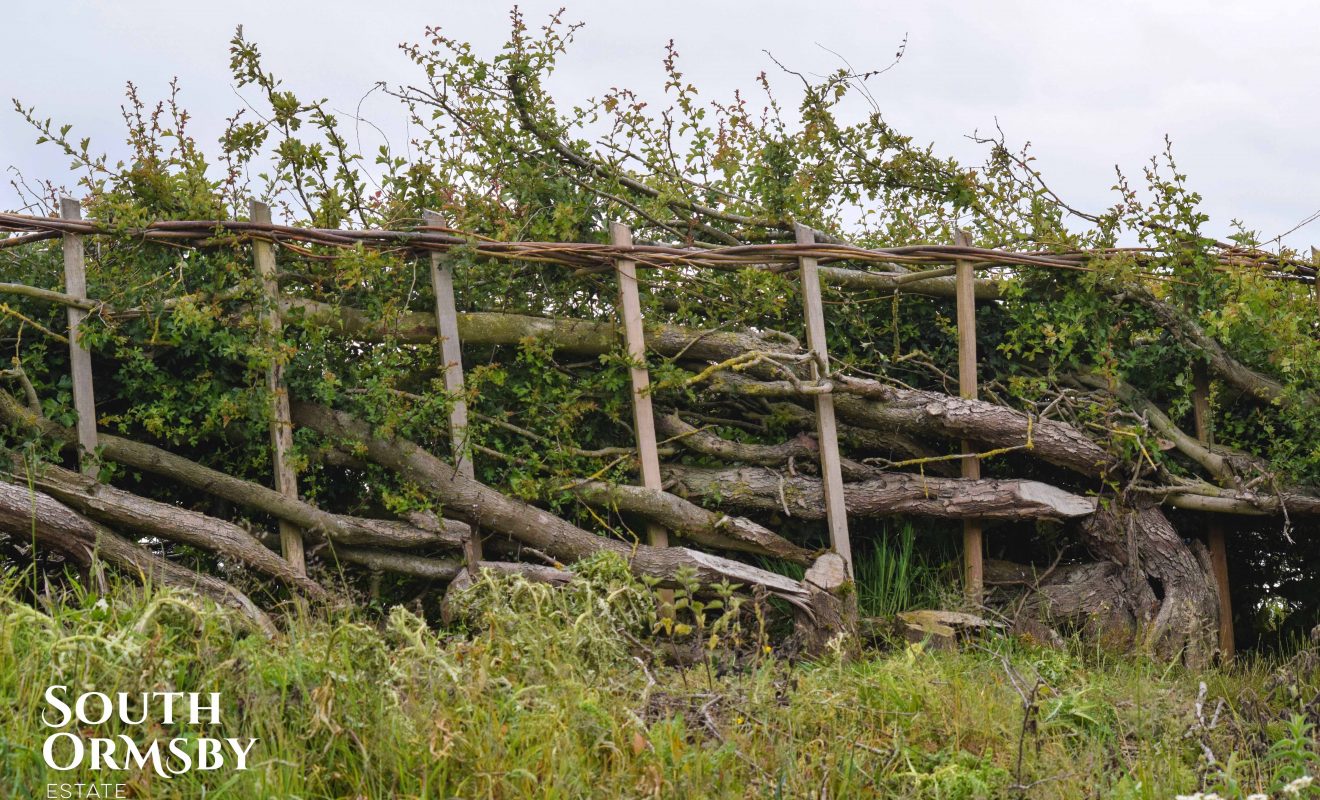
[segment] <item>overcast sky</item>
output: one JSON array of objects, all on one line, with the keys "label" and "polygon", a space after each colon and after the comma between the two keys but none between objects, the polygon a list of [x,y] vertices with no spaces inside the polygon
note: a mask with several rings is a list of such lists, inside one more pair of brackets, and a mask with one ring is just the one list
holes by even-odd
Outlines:
[{"label": "overcast sky", "polygon": [[[1168,133],[1193,186],[1203,194],[1213,233],[1224,234],[1235,216],[1268,238],[1282,233],[1320,209],[1320,6],[1301,2],[954,2],[866,0],[610,3],[568,2],[568,17],[588,23],[557,79],[565,97],[578,100],[623,85],[657,98],[663,86],[660,65],[667,39],[675,38],[687,75],[709,97],[723,97],[774,67],[762,50],[803,71],[825,72],[839,64],[833,49],[860,70],[885,65],[907,35],[907,54],[898,67],[870,84],[890,124],[946,154],[976,156],[966,134],[993,129],[996,119],[1012,141],[1031,140],[1046,178],[1074,205],[1097,209],[1111,203],[1116,163],[1134,178]],[[234,0],[206,3],[185,0],[63,0],[57,3],[5,3],[6,41],[0,53],[5,95],[16,97],[114,155],[123,141],[118,108],[125,81],[135,81],[149,99],[164,96],[170,77],[178,75],[200,139],[213,143],[226,117],[242,104],[229,81],[227,43],[238,23],[262,48],[268,64],[301,98],[328,97],[333,107],[349,113],[376,81],[403,82],[418,75],[396,45],[418,40],[429,23],[490,53],[506,36],[508,4],[468,1]],[[34,146],[35,134],[11,111],[0,109],[0,165],[17,167],[29,177],[66,179],[66,160],[49,146]],[[400,144],[406,128],[402,110],[388,102],[368,105],[368,116]],[[1284,240],[1295,247],[1320,242],[1319,221]],[[564,3],[523,2],[532,23]],[[18,202],[6,185],[0,207]]]}]

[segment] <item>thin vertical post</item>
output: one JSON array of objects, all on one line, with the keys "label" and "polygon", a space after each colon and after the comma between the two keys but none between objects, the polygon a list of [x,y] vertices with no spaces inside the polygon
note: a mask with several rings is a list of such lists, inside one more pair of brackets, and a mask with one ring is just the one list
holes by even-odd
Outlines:
[{"label": "thin vertical post", "polygon": [[[629,358],[633,365],[630,369],[635,431],[643,487],[655,490],[663,490],[661,477],[648,371],[646,367],[646,352],[638,283],[635,260],[625,258],[615,258],[615,269],[619,286],[619,308],[623,321],[626,345]],[[610,222],[610,243],[617,248],[626,249],[633,247],[632,232],[627,226],[617,222]],[[665,528],[650,522],[647,526],[648,541],[652,546],[663,547],[668,546],[668,534]]]},{"label": "thin vertical post", "polygon": [[1314,298],[1316,303],[1317,311],[1320,314],[1320,249],[1314,246],[1311,248],[1313,265],[1316,269],[1315,279],[1313,285]]},{"label": "thin vertical post", "polygon": [[[1218,591],[1220,650],[1226,660],[1233,658],[1235,651],[1235,637],[1228,569],[1226,531],[1221,515],[1211,514],[1207,524],[1207,543]],[[1209,376],[1205,365],[1198,363],[1193,366],[1193,410],[1195,431],[1198,439],[1208,446],[1213,445],[1213,428],[1211,423],[1210,392]]]},{"label": "thin vertical post", "polygon": [[[846,562],[849,578],[853,577],[853,561],[850,543],[833,396],[828,393],[815,395],[817,431],[827,522],[831,546]],[[817,259],[802,257],[799,261],[799,274],[804,310],[808,347],[812,354],[811,373],[813,381],[826,381],[830,374],[823,305]],[[795,227],[797,244],[815,244],[815,233],[811,228],[797,223]]]},{"label": "thin vertical post", "polygon": [[[468,411],[465,398],[465,386],[461,345],[458,328],[452,264],[439,253],[433,252],[430,256],[431,281],[435,298],[435,310],[445,389],[452,399],[449,421],[452,455],[456,471],[465,477],[474,478],[474,466],[467,449]],[[469,571],[475,571],[482,558],[482,548],[479,530],[473,525],[465,547],[465,557]],[[427,226],[442,227],[447,223],[439,213],[424,210],[422,219]]]},{"label": "thin vertical post", "polygon": [[[95,477],[99,470],[95,454],[98,443],[92,370],[90,352],[80,343],[80,326],[87,316],[87,310],[71,307],[67,307],[67,316],[69,331],[70,365],[74,405],[77,417],[78,456],[81,472]],[[63,237],[63,251],[66,293],[79,299],[87,299],[85,255],[82,235],[65,233]],[[81,221],[81,209],[79,201],[67,197],[60,200],[61,218],[68,221]]]},{"label": "thin vertical post", "polygon": [[[974,269],[970,260],[958,259],[956,263],[956,302],[957,306],[959,385],[960,396],[965,399],[978,399],[977,352],[974,285]],[[977,604],[981,602],[983,595],[983,529],[980,519],[966,519],[963,526],[965,588],[968,599]],[[972,442],[963,439],[961,473],[964,478],[979,479],[981,474],[979,458],[969,454],[976,453]],[[956,245],[966,247],[972,245],[968,232],[957,230],[954,237]]]},{"label": "thin vertical post", "polygon": [[[272,351],[270,365],[267,370],[267,386],[271,399],[270,435],[274,468],[275,491],[296,499],[298,495],[297,478],[291,460],[293,445],[292,426],[288,393],[284,378],[284,357],[282,353]],[[262,325],[267,344],[274,350],[281,337],[282,329],[276,259],[272,242],[262,238],[254,238],[252,243],[254,263],[265,296],[266,306],[262,314]],[[301,529],[285,520],[279,520],[281,551],[284,557],[298,574],[306,574],[304,546]],[[250,218],[253,223],[271,225],[271,215],[269,205],[252,200],[250,207]]]}]

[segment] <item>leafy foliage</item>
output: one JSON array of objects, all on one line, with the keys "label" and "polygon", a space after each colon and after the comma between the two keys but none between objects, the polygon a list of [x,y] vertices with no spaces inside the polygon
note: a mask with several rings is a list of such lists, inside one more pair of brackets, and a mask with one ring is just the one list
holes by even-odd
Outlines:
[{"label": "leafy foliage", "polygon": [[[1266,486],[1320,484],[1320,407],[1309,401],[1320,378],[1316,309],[1305,283],[1268,279],[1251,266],[1219,268],[1197,195],[1167,149],[1142,173],[1140,189],[1119,173],[1112,207],[1093,213],[1071,207],[1048,186],[1027,149],[1011,149],[1003,138],[983,139],[985,163],[961,165],[887,124],[868,87],[887,71],[843,68],[816,80],[776,65],[795,94],[791,101],[764,72],[751,93],[711,100],[686,76],[677,45],[667,47],[659,100],[619,86],[580,102],[555,97],[549,83],[579,29],[556,14],[536,29],[515,9],[506,44],[489,54],[438,28],[402,51],[418,68],[417,81],[383,90],[401,101],[417,132],[409,146],[359,154],[327,100],[303,99],[265,66],[260,49],[239,30],[232,40],[230,70],[251,108],[236,112],[216,148],[193,139],[177,87],[154,107],[130,84],[126,101],[127,156],[116,163],[26,105],[16,104],[40,136],[68,154],[89,215],[125,231],[153,220],[243,217],[252,197],[274,202],[292,225],[409,227],[431,208],[471,235],[506,240],[604,242],[608,220],[626,221],[638,238],[706,245],[792,241],[794,222],[867,246],[951,242],[955,225],[983,246],[1094,253],[1076,272],[996,269],[1003,299],[978,308],[983,394],[996,402],[1072,421],[1126,459],[1177,476],[1194,475],[1197,467],[1164,447],[1146,421],[1106,395],[1080,391],[1070,379],[1080,371],[1128,381],[1189,429],[1193,371],[1205,358],[1125,293],[1140,290],[1174,305],[1247,366],[1282,383],[1285,401],[1265,405],[1216,380],[1211,388],[1215,440],[1267,460]],[[276,359],[287,363],[291,394],[336,405],[442,453],[448,446],[443,419],[454,399],[443,390],[435,347],[387,340],[335,347],[323,322],[291,313],[281,340],[266,342],[257,323],[263,302],[242,244],[184,251],[123,236],[100,240],[91,253],[90,296],[140,312],[130,317],[93,316],[85,340],[96,352],[98,412],[106,429],[159,442],[218,469],[260,481],[268,474],[264,369]],[[466,353],[473,424],[468,442],[483,481],[606,533],[637,540],[626,519],[581,508],[562,489],[585,474],[622,481],[632,466],[618,451],[631,445],[626,358],[620,352],[582,361],[533,340]],[[954,331],[948,304],[916,295],[829,289],[830,351],[839,368],[917,387],[953,391]],[[648,271],[643,298],[647,320],[704,328],[800,332],[801,309],[792,277],[768,271],[713,272],[677,269]],[[399,252],[283,250],[282,290],[293,297],[362,310],[370,321],[433,308],[425,266]],[[459,253],[454,261],[460,309],[606,320],[613,318],[613,279],[529,262],[494,262]],[[301,430],[297,441],[304,492],[326,507],[362,512],[436,509],[432,498],[382,469],[323,465],[324,442]],[[59,309],[21,298],[2,306],[4,338],[53,420],[73,420]],[[741,441],[776,442],[802,423],[762,404],[699,397],[673,376],[679,366],[652,358],[660,407],[695,407],[713,431]],[[1288,574],[1287,603],[1305,619],[1319,596],[1301,566],[1318,557],[1314,536],[1286,546],[1258,531],[1259,559],[1242,569]],[[0,279],[57,288],[62,281],[56,246],[0,249]],[[987,462],[987,472],[1073,481],[1011,455]],[[192,506],[205,498],[143,482],[147,490]],[[1279,590],[1253,572],[1249,594]],[[1257,244],[1251,231],[1239,229],[1234,244]],[[1131,475],[1115,475],[1111,490],[1125,489]]]}]

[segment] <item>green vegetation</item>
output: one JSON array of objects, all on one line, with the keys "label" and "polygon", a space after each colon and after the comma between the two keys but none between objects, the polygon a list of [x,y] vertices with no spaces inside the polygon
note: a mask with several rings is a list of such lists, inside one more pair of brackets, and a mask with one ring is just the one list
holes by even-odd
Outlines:
[{"label": "green vegetation", "polygon": [[[123,772],[134,797],[231,798],[454,797],[918,797],[941,798],[1011,797],[1052,798],[1168,798],[1205,789],[1233,799],[1261,791],[1283,799],[1281,787],[1318,769],[1313,727],[1320,672],[1313,652],[1281,665],[1252,660],[1225,671],[1197,674],[1143,660],[1113,659],[1095,651],[1034,649],[1005,639],[986,639],[955,654],[895,643],[849,661],[791,662],[766,652],[747,609],[726,625],[716,645],[680,665],[638,647],[654,607],[648,592],[611,556],[581,565],[585,579],[562,589],[486,575],[467,598],[472,629],[434,630],[410,610],[395,606],[376,620],[362,615],[296,618],[277,642],[242,635],[236,618],[185,595],[118,584],[101,596],[75,583],[30,605],[9,598],[24,588],[10,581],[0,616],[0,792],[13,797],[42,797],[46,782],[79,780],[41,766],[43,692],[50,683],[111,693],[170,690],[221,692],[224,736],[258,737],[247,772],[194,773],[169,780]],[[124,729],[109,723],[93,735],[131,734],[137,741],[202,733],[191,726]],[[108,780],[106,771],[81,778]],[[728,612],[706,609],[712,620]]]},{"label": "green vegetation", "polygon": [[[0,283],[10,285],[0,312],[7,367],[2,373],[0,570],[0,792],[40,797],[55,777],[42,765],[43,693],[52,683],[101,692],[220,691],[225,734],[259,738],[247,772],[124,775],[136,797],[205,797],[1036,797],[1305,796],[1316,769],[1320,658],[1304,638],[1320,612],[1320,358],[1313,271],[1304,253],[1266,253],[1252,231],[1216,240],[1169,146],[1133,184],[1120,173],[1113,207],[1088,212],[1068,206],[1044,181],[1027,151],[986,139],[983,165],[958,164],[889,127],[865,84],[886,70],[790,76],[791,102],[762,73],[758,97],[703,98],[668,48],[659,100],[616,87],[591,100],[554,98],[548,88],[577,28],[556,16],[535,32],[515,10],[507,44],[490,54],[435,29],[403,52],[419,69],[415,82],[386,89],[411,120],[409,146],[364,154],[326,101],[301,99],[275,76],[255,44],[236,32],[229,68],[246,105],[210,150],[194,139],[176,86],[159,106],[128,89],[126,157],[120,163],[20,103],[39,138],[69,155],[88,220],[88,296],[99,302],[80,330],[94,361],[100,472],[91,488],[71,489],[51,465],[75,466],[67,309],[29,290],[64,287],[62,235],[28,219],[0,249]],[[849,515],[858,577],[830,594],[740,569],[745,586],[697,584],[695,566],[755,559],[797,579],[826,546],[813,410],[825,386],[811,378],[795,259],[694,264],[699,252],[795,243],[798,225],[865,248],[949,245],[962,230],[976,247],[1033,254],[1002,266],[1003,252],[978,255],[976,323],[980,405],[955,414],[957,330],[948,264],[968,251],[822,256],[828,344],[851,494],[882,498]],[[1065,496],[1085,510],[1063,516],[1002,513],[987,533],[988,566],[1040,579],[991,581],[985,612],[1077,636],[1055,650],[992,635],[950,653],[922,644],[815,638],[807,661],[798,632],[854,599],[865,617],[960,603],[954,531],[985,497],[1029,481],[1029,496]],[[624,507],[621,493],[579,491],[589,482],[636,484],[632,360],[615,334],[618,250],[555,260],[560,244],[603,245],[615,219],[643,242],[671,244],[669,261],[640,264],[651,393],[657,416],[687,431],[664,437],[661,511]],[[293,228],[385,229],[433,246],[455,274],[470,426],[454,441],[428,271],[431,251],[277,235],[281,325],[270,331],[271,294],[255,274],[250,237],[212,222],[245,219],[257,199]],[[123,549],[170,560],[176,586],[207,575],[243,592],[280,627],[270,641],[193,595],[165,590],[131,559],[109,576],[86,553],[122,539]],[[1215,672],[1219,606],[1202,546],[1208,505],[1225,518],[1242,660]],[[298,502],[270,503],[273,374],[300,411],[293,423]],[[438,518],[476,524],[505,571],[447,595],[462,538]],[[310,582],[271,580],[268,550],[283,522],[308,531]],[[956,483],[964,443],[986,445],[985,481]],[[164,240],[144,237],[144,225],[205,219],[202,232]],[[1205,400],[1216,451],[1196,444],[1192,397]],[[694,553],[636,547],[657,524]],[[18,180],[34,209],[59,194],[54,184]],[[152,725],[131,735],[196,740],[197,729]],[[472,462],[479,487],[442,464],[458,447]],[[478,253],[480,241],[540,243],[515,255]],[[463,236],[414,230],[433,208]],[[566,584],[558,587],[507,576],[518,569]],[[206,468],[242,484],[223,494]],[[109,485],[131,497],[111,509]],[[161,468],[165,454],[196,471]]]}]

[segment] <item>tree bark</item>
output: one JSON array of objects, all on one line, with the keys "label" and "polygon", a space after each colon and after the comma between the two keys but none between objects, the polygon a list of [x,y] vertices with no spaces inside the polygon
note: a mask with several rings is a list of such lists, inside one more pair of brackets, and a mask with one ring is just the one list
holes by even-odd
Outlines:
[{"label": "tree bark", "polygon": [[193,591],[220,604],[237,610],[265,635],[273,636],[278,632],[269,617],[245,595],[219,579],[203,575],[155,555],[145,548],[127,540],[105,526],[83,517],[46,494],[0,480],[0,531],[20,541],[30,541],[60,551],[78,563],[89,566],[96,557],[102,559],[121,571],[140,581]]},{"label": "tree bark", "polygon": [[[424,579],[446,582],[455,581],[468,574],[465,561],[461,558],[445,559],[425,557],[393,551],[365,548],[336,547],[334,553],[342,559],[370,569]],[[483,560],[477,563],[478,570],[489,570],[503,574],[516,574],[537,582],[561,585],[573,579],[576,575],[570,570],[535,564]]]},{"label": "tree bark", "polygon": [[759,585],[811,615],[821,617],[814,607],[816,599],[809,587],[781,575],[735,561],[681,547],[656,548],[641,544],[631,545],[588,532],[548,512],[510,498],[462,474],[409,440],[376,436],[368,425],[346,413],[303,402],[292,403],[293,420],[326,436],[355,444],[366,458],[394,470],[427,489],[445,504],[446,511],[487,529],[503,533],[569,564],[601,550],[612,550],[628,561],[635,574],[652,577],[669,586],[677,585],[675,578],[680,567],[692,570],[698,582],[709,585],[723,581],[745,585]]},{"label": "tree bark", "polygon": [[750,520],[707,510],[671,493],[627,485],[615,485],[591,480],[576,486],[570,491],[589,505],[637,514],[662,525],[672,531],[709,547],[777,557],[803,565],[810,564],[814,558],[812,552]]},{"label": "tree bark", "polygon": [[[465,346],[516,346],[526,338],[541,338],[553,343],[557,351],[575,355],[592,356],[610,352],[619,346],[623,334],[613,322],[486,312],[458,313],[459,335]],[[291,323],[300,318],[328,327],[337,334],[364,341],[379,341],[389,338],[402,343],[431,344],[437,339],[435,314],[404,311],[389,319],[375,319],[359,309],[334,306],[314,300],[284,297],[280,305]],[[708,331],[664,324],[646,325],[645,335],[648,348],[662,355],[673,356],[680,354],[695,360],[723,361],[751,351],[796,352],[800,349],[797,340],[785,334],[758,334],[746,332]]]},{"label": "tree bark", "polygon": [[[1034,481],[987,479],[956,479],[891,472],[863,481],[844,484],[845,504],[850,515],[873,516],[905,514],[953,519],[1028,520],[1062,520],[1083,517],[1095,511],[1095,500],[1068,493],[1055,487]],[[701,498],[732,508],[759,511],[776,511],[804,519],[824,519],[824,501],[820,480],[804,476],[786,476],[770,469],[749,467],[724,469],[670,466],[666,472],[676,494]]]},{"label": "tree bark", "polygon": [[1218,605],[1215,582],[1206,562],[1189,547],[1157,506],[1149,505],[1132,508],[1102,504],[1098,511],[1082,523],[1081,532],[1093,552],[1127,569],[1129,586],[1138,587],[1144,582],[1157,602],[1153,617],[1143,621],[1145,644],[1157,655],[1166,659],[1181,657],[1190,667],[1198,668],[1209,664],[1217,645]]},{"label": "tree bark", "polygon": [[[285,496],[271,489],[209,468],[160,448],[100,432],[98,440],[104,458],[170,479],[241,505],[259,510],[303,527],[307,532],[328,538],[333,542],[353,545],[403,547],[426,546],[461,546],[471,529],[465,524],[445,519],[429,530],[395,521],[367,519],[329,513],[298,499]],[[77,441],[76,432],[37,415],[23,406],[10,394],[0,391],[0,418],[43,434],[72,446]]]},{"label": "tree bark", "polygon": [[240,562],[291,587],[316,600],[323,601],[331,599],[330,593],[316,581],[295,571],[288,562],[262,544],[246,530],[236,525],[197,512],[147,499],[98,482],[93,478],[52,465],[41,465],[31,477],[11,472],[10,477],[17,481],[31,480],[34,486],[77,511],[95,518],[122,531],[161,538],[194,546]]},{"label": "tree bark", "polygon": [[1140,628],[1155,617],[1159,603],[1149,584],[1140,578],[1134,583],[1128,570],[1119,564],[1109,561],[1061,565],[1041,575],[1028,566],[990,559],[985,565],[985,584],[997,594],[1005,594],[1005,587],[1022,587],[1006,590],[1012,601],[1004,604],[1014,632],[1047,644],[1061,647],[1072,634],[1078,633],[1114,652],[1128,652],[1139,639]]},{"label": "tree bark", "polygon": [[[968,439],[995,448],[1030,446],[1028,452],[1034,457],[1087,476],[1097,477],[1118,466],[1116,459],[1082,432],[1065,423],[1034,418],[1020,411],[985,401],[963,399],[932,391],[903,389],[872,380],[833,376],[828,387],[836,396],[836,408],[841,418],[850,424],[881,429],[896,429],[912,434],[952,440]],[[719,373],[712,380],[710,386],[714,391],[743,396],[793,399],[800,402],[810,397],[804,388],[786,380],[764,381],[737,374]]]}]

